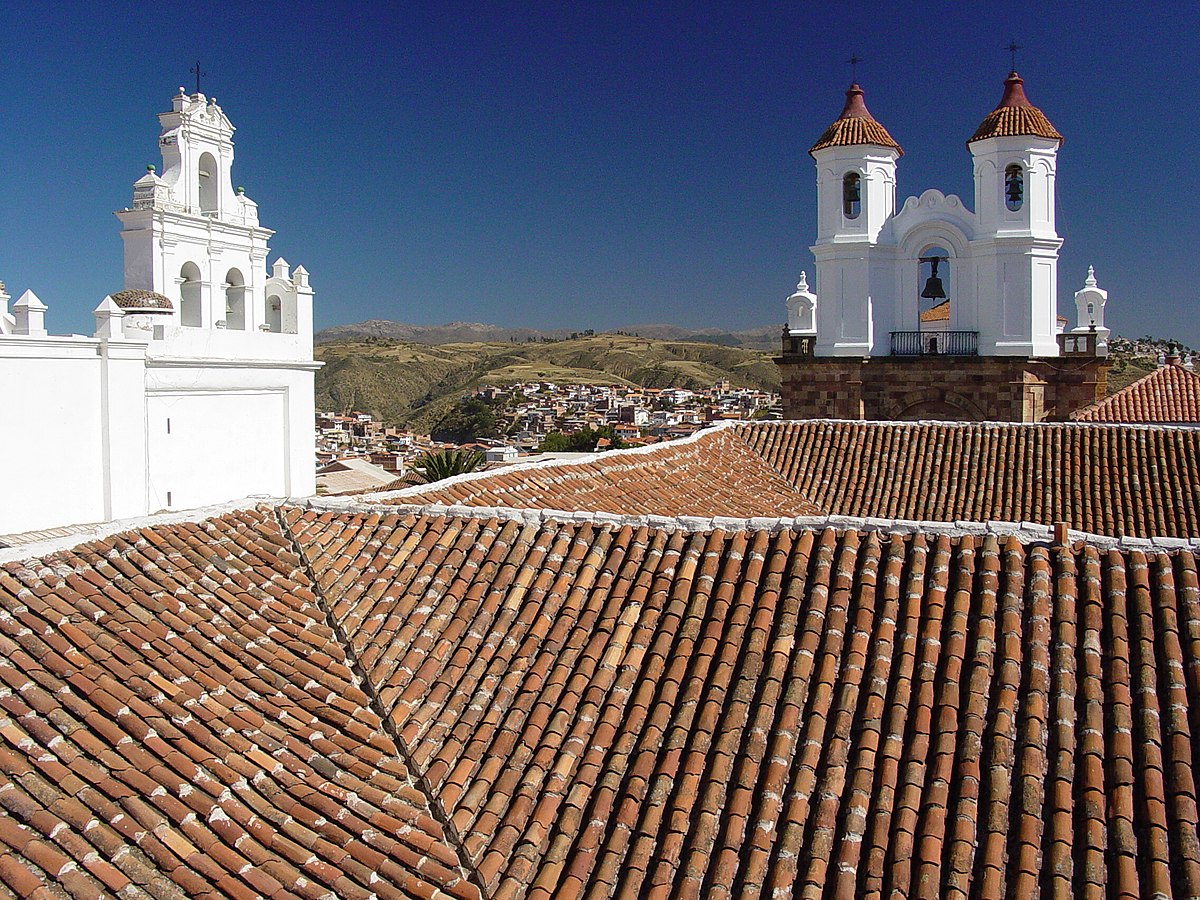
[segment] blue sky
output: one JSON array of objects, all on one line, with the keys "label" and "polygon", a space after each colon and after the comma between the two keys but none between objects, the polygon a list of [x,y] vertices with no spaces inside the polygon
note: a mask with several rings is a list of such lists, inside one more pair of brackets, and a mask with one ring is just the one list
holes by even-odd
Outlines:
[{"label": "blue sky", "polygon": [[813,270],[814,172],[807,149],[840,110],[854,53],[870,109],[907,151],[899,165],[899,199],[933,186],[971,201],[970,159],[963,143],[1000,97],[1012,36],[1029,96],[1067,138],[1059,158],[1060,310],[1065,314],[1091,263],[1110,294],[1108,321],[1119,333],[1170,335],[1200,346],[1200,292],[1193,263],[1200,240],[1200,166],[1194,160],[1200,61],[1200,5],[1179,4],[816,3],[201,3],[12,3],[0,5],[3,131],[0,141],[0,276],[13,296],[30,287],[48,304],[51,331],[91,331],[90,309],[123,282],[116,210],[128,204],[132,183],[157,156],[157,119],[197,57],[209,74],[204,83],[238,128],[235,179],[259,205],[263,224],[277,230],[271,250],[309,269],[317,295],[317,327],[378,317],[423,324],[463,320],[538,327],[613,328],[646,321],[738,329],[784,321],[783,303],[803,269]]}]

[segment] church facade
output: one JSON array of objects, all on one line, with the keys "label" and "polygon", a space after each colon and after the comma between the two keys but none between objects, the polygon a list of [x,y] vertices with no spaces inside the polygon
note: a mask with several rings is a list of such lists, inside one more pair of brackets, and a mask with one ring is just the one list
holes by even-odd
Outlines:
[{"label": "church facade", "polygon": [[1057,314],[1058,251],[1062,242],[1055,225],[1055,174],[1062,136],[1026,96],[1022,79],[1013,71],[1005,81],[1003,98],[967,141],[974,172],[974,212],[959,197],[931,189],[896,206],[896,171],[902,148],[866,108],[862,89],[854,83],[847,92],[844,109],[810,150],[817,172],[816,292],[810,290],[805,277],[787,302],[788,320],[780,358],[785,418],[1033,420],[1061,419],[1105,395],[1107,332],[1103,325],[1104,294],[1092,276],[1077,297],[1077,324],[1066,332]]},{"label": "church facade", "polygon": [[151,169],[134,184],[131,206],[117,212],[124,244],[124,288],[104,297],[94,312],[96,326],[93,335],[50,336],[45,327],[46,305],[28,290],[13,305],[0,284],[0,383],[21,387],[7,394],[7,415],[24,436],[0,443],[0,470],[8,474],[0,514],[0,534],[138,516],[163,510],[186,509],[248,496],[308,496],[315,492],[314,429],[312,333],[313,293],[306,270],[278,258],[267,268],[271,231],[259,224],[257,206],[232,181],[234,127],[214,99],[179,89],[170,110],[159,115],[162,175]]}]

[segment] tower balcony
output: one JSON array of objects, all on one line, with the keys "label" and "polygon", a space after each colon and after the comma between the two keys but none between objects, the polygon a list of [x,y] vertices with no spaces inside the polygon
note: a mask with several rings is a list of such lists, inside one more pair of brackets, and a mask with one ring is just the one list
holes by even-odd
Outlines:
[{"label": "tower balcony", "polygon": [[782,358],[794,359],[799,358],[812,358],[815,354],[815,348],[816,338],[815,334],[801,333],[792,333],[786,324],[783,329],[782,342]]},{"label": "tower balcony", "polygon": [[978,331],[927,331],[890,331],[890,353],[894,356],[978,356]]}]

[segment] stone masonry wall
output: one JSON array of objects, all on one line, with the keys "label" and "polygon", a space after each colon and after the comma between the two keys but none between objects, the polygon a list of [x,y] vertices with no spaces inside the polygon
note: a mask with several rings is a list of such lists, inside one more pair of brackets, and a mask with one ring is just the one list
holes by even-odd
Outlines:
[{"label": "stone masonry wall", "polygon": [[777,357],[781,373],[784,418],[836,418],[860,420],[921,419],[1017,421],[1063,421],[1074,411],[1105,397],[1109,362],[1102,358],[1035,359],[1019,357],[875,357],[866,359]]}]

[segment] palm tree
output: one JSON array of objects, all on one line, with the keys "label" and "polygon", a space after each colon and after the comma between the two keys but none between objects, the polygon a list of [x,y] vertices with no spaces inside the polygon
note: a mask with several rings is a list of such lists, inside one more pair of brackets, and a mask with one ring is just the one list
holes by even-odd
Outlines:
[{"label": "palm tree", "polygon": [[434,483],[450,477],[475,471],[486,461],[483,451],[460,449],[426,453],[416,459],[406,478],[407,483],[415,485]]}]

